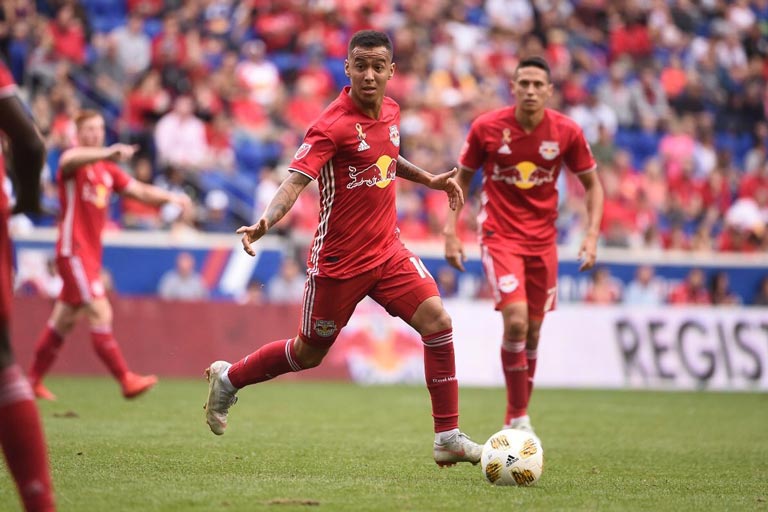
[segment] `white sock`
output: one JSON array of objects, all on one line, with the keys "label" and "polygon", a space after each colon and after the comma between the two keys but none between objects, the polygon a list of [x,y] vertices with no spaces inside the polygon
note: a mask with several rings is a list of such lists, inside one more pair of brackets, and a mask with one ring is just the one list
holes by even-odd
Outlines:
[{"label": "white sock", "polygon": [[440,444],[444,444],[449,441],[460,432],[458,428],[452,430],[435,433],[435,443]]},{"label": "white sock", "polygon": [[231,382],[228,376],[229,367],[220,375],[220,379],[223,385],[224,389],[228,391],[233,393],[237,391],[237,390]]}]

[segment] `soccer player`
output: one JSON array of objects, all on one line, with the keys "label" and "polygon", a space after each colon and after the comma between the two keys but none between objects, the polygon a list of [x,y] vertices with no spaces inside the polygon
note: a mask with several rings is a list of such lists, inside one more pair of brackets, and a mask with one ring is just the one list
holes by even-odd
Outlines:
[{"label": "soccer player", "polygon": [[[480,226],[481,256],[486,276],[493,292],[496,310],[500,311],[503,319],[503,337],[501,345],[501,360],[507,388],[507,404],[504,426],[533,432],[527,410],[535,372],[540,332],[545,313],[555,308],[558,263],[555,225],[558,204],[557,179],[563,165],[576,175],[586,189],[587,230],[579,252],[581,272],[591,269],[596,262],[596,250],[603,207],[603,191],[596,172],[596,164],[580,127],[572,119],[545,107],[553,92],[548,63],[538,56],[520,60],[510,85],[517,104],[486,113],[473,122],[460,156],[458,182],[466,195],[475,170],[482,167],[482,204],[478,219]],[[456,268],[464,272],[465,253],[455,228],[461,211],[460,207],[449,213],[444,233],[446,260]]]},{"label": "soccer player", "polygon": [[[14,359],[10,344],[10,329],[12,286],[12,262],[11,245],[8,227],[9,203],[4,191],[0,189],[0,445],[26,511],[43,512],[55,511],[55,507],[46,446],[41,423],[31,387]],[[9,141],[12,165],[10,169],[15,177],[16,206],[13,211],[34,213],[39,210],[40,175],[45,159],[45,150],[43,140],[16,94],[16,86],[7,68],[0,63],[0,129]],[[0,159],[0,184],[4,181],[5,163]]]},{"label": "soccer player", "polygon": [[435,282],[419,258],[403,246],[396,226],[395,177],[407,179],[447,193],[452,208],[463,202],[462,192],[453,178],[458,169],[434,176],[400,157],[399,105],[385,95],[386,86],[395,71],[391,42],[386,34],[370,30],[355,33],[349,43],[345,71],[351,82],[310,127],[289,168],[289,174],[256,224],[238,229],[246,253],[255,255],[250,245],[258,240],[288,212],[303,189],[313,180],[318,180],[321,204],[320,221],[308,257],[308,267],[299,332],[295,338],[272,342],[233,364],[217,360],[205,371],[210,384],[205,416],[210,429],[217,435],[224,434],[229,407],[235,403],[238,389],[288,373],[319,366],[359,302],[366,296],[372,297],[392,315],[400,317],[420,333],[423,342],[425,374],[432,405],[435,436],[432,455],[439,466],[479,461],[481,448],[458,429],[458,385],[456,379],[451,319],[443,307]]},{"label": "soccer player", "polygon": [[90,323],[92,345],[98,356],[120,384],[124,398],[134,398],[156,385],[157,379],[154,375],[144,376],[130,372],[112,332],[112,310],[101,279],[102,253],[101,236],[112,191],[155,205],[171,202],[185,209],[190,202],[187,196],[168,192],[160,188],[133,179],[121,170],[115,162],[130,160],[137,147],[118,143],[104,148],[105,120],[97,111],[83,110],[75,118],[77,145],[62,154],[58,172],[58,186],[62,212],[59,224],[59,234],[56,246],[56,264],[63,281],[63,287],[48,322],[37,343],[34,360],[28,375],[37,398],[55,400],[55,396],[43,385],[42,380],[52,365],[67,334],[74,328],[78,315],[84,312]]}]

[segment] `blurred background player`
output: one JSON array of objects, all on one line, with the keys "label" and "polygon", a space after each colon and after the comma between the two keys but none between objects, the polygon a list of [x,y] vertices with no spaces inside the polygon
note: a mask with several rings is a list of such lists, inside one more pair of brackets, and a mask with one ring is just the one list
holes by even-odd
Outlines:
[{"label": "blurred background player", "polygon": [[58,175],[58,185],[62,211],[56,248],[58,269],[64,284],[48,322],[39,339],[29,375],[35,394],[39,398],[54,400],[55,396],[43,385],[42,380],[54,362],[65,337],[74,327],[79,314],[84,311],[90,323],[92,344],[96,353],[120,384],[124,398],[133,398],[150,389],[158,380],[154,375],[144,376],[130,372],[112,332],[112,311],[101,276],[102,256],[101,236],[112,191],[155,205],[174,203],[183,208],[188,205],[188,198],[133,179],[114,162],[127,162],[137,150],[135,146],[116,144],[104,148],[105,124],[103,117],[97,111],[83,110],[75,118],[77,145],[62,154]]},{"label": "blurred background player", "polygon": [[[14,359],[10,344],[10,329],[12,286],[12,260],[10,239],[8,229],[9,203],[4,191],[0,189],[0,442],[4,455],[26,511],[43,512],[54,511],[55,507],[46,448],[41,423],[31,387]],[[9,141],[11,155],[9,170],[14,177],[16,202],[14,212],[36,213],[39,209],[40,174],[45,158],[45,149],[40,135],[16,94],[16,85],[4,64],[0,64],[0,129]],[[5,166],[10,162],[4,158],[0,167],[0,182],[4,181]]]},{"label": "blurred background player", "polygon": [[[571,119],[545,106],[553,93],[549,65],[541,57],[532,57],[521,60],[510,85],[517,104],[483,114],[473,122],[460,156],[458,181],[466,196],[475,170],[483,167],[483,204],[479,215],[482,263],[493,294],[496,309],[502,312],[503,324],[501,359],[507,390],[507,406],[504,427],[533,431],[527,411],[536,365],[540,331],[545,313],[555,307],[558,263],[555,226],[558,200],[557,179],[563,164],[576,175],[584,186],[588,221],[587,232],[579,248],[580,272],[594,267],[603,205],[603,191],[596,172],[596,164],[580,127]],[[448,214],[445,230],[445,254],[447,262],[464,272],[465,253],[456,229],[460,207]]]},{"label": "blurred background player", "polygon": [[313,180],[318,179],[321,198],[320,220],[310,252],[299,334],[297,338],[272,342],[233,364],[217,360],[205,371],[210,382],[206,418],[213,433],[222,435],[227,425],[228,408],[236,402],[236,392],[245,386],[265,381],[287,372],[304,370],[319,365],[360,301],[369,295],[392,315],[403,319],[422,335],[426,381],[431,398],[435,435],[433,457],[440,466],[479,461],[481,448],[458,430],[458,384],[456,379],[451,320],[442,304],[436,284],[419,258],[403,246],[396,227],[395,176],[447,192],[452,209],[463,202],[460,188],[453,178],[457,170],[433,176],[399,156],[399,104],[385,96],[386,84],[393,77],[392,45],[386,33],[364,30],[352,36],[344,69],[351,82],[308,131],[290,166],[291,171],[256,224],[238,229],[246,253],[256,255],[251,246],[288,212],[301,192]]}]

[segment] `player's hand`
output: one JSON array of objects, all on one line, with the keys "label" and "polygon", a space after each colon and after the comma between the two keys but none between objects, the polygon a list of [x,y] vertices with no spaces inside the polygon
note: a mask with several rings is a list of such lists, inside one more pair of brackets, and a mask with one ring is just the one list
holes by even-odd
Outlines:
[{"label": "player's hand", "polygon": [[460,271],[464,272],[465,268],[463,262],[466,261],[466,256],[464,252],[463,245],[458,236],[454,234],[455,235],[446,235],[445,242],[445,258],[450,265]]},{"label": "player's hand", "polygon": [[579,268],[580,272],[591,270],[595,265],[597,253],[597,236],[593,235],[587,235],[582,242],[578,255],[579,260],[582,262]]},{"label": "player's hand", "polygon": [[109,146],[111,152],[110,159],[114,161],[127,161],[138,151],[139,147],[138,145],[132,145],[117,143]]},{"label": "player's hand", "polygon": [[463,190],[454,177],[458,174],[458,170],[455,166],[451,171],[433,176],[429,187],[438,190],[444,190],[448,196],[449,201],[449,205],[452,210],[456,210],[459,206],[463,206],[464,202]]},{"label": "player's hand", "polygon": [[268,224],[266,219],[262,217],[257,223],[250,226],[241,226],[235,233],[243,235],[241,241],[245,252],[252,256],[256,255],[255,251],[251,248],[251,244],[255,242],[265,235],[268,230]]}]

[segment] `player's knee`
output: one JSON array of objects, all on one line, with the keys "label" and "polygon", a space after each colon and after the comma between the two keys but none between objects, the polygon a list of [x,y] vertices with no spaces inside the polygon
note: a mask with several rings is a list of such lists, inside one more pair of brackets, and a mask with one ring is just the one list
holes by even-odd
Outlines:
[{"label": "player's knee", "polygon": [[446,331],[452,329],[452,320],[450,316],[444,308],[442,308],[437,313],[421,326],[420,332],[422,335],[426,335]]},{"label": "player's knee", "polygon": [[328,351],[328,349],[318,348],[314,347],[300,338],[294,344],[296,356],[296,360],[302,369],[308,369],[316,367],[320,365]]},{"label": "player's knee", "polygon": [[507,339],[516,340],[524,339],[529,340],[528,323],[525,319],[509,319],[505,324],[505,334]]}]

